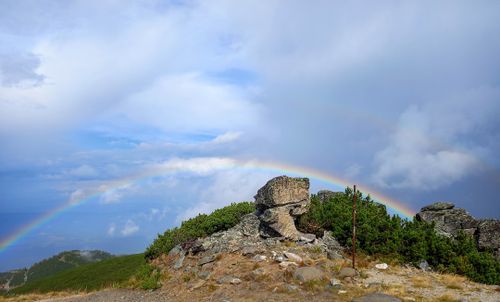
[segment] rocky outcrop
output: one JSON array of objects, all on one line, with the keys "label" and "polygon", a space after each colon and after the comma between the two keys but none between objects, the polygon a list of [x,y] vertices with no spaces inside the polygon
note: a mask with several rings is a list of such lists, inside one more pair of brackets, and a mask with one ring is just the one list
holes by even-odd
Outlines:
[{"label": "rocky outcrop", "polygon": [[293,240],[298,240],[301,235],[295,226],[295,220],[307,211],[307,207],[310,201],[309,192],[309,179],[305,178],[293,178],[285,176],[280,176],[270,180],[261,188],[260,188],[255,196],[255,202],[258,216],[261,223],[261,235],[264,237],[282,237]]},{"label": "rocky outcrop", "polygon": [[318,194],[316,194],[321,202],[325,202],[329,200],[331,198],[335,197],[336,195],[343,194],[343,192],[335,192],[328,190],[321,190],[316,193]]},{"label": "rocky outcrop", "polygon": [[475,238],[477,246],[481,250],[492,250],[495,254],[496,258],[500,261],[500,221],[491,219],[485,220],[477,220],[465,210],[460,208],[455,208],[454,203],[444,202],[438,202],[424,207],[416,215],[416,219],[435,224],[436,231],[441,234],[448,237],[456,237],[461,231]]},{"label": "rocky outcrop", "polygon": [[438,202],[422,208],[420,212],[415,215],[418,220],[429,222],[429,223],[434,222],[436,229],[439,233],[448,237],[456,237],[460,231],[466,232],[465,233],[473,236],[476,231],[479,222],[467,212],[463,209],[459,208],[455,208],[454,204],[446,202]]}]

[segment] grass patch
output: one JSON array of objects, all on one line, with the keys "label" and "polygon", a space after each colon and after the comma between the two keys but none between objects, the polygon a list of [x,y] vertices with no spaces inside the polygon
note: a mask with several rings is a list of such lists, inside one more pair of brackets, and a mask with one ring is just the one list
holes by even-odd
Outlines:
[{"label": "grass patch", "polygon": [[126,283],[130,277],[134,275],[145,262],[143,253],[134,255],[120,256],[94,263],[84,265],[55,274],[55,275],[32,282],[12,290],[10,293],[15,294],[40,293],[45,293],[57,291],[91,291]]}]

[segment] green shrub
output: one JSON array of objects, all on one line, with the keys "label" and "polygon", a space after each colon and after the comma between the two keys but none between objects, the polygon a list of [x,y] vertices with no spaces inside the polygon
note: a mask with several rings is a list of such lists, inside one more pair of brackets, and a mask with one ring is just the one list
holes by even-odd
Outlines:
[{"label": "green shrub", "polygon": [[160,287],[161,287],[161,285],[159,281],[161,275],[160,271],[151,265],[149,264],[143,264],[139,269],[136,275],[136,277],[139,282],[140,287],[145,290],[156,289]]},{"label": "green shrub", "polygon": [[[423,260],[439,271],[465,275],[475,281],[491,284],[500,284],[500,264],[490,252],[480,252],[472,238],[462,233],[457,236],[454,240],[440,235],[435,232],[433,224],[415,220],[404,220],[397,216],[392,216],[388,214],[384,206],[373,201],[370,196],[364,197],[361,192],[357,192],[357,237],[356,248],[370,255],[390,255],[400,261],[416,264]],[[343,194],[337,194],[322,203],[316,195],[312,196],[309,212],[302,216],[299,221],[299,229],[306,232],[313,232],[319,235],[325,230],[330,230],[341,244],[350,247],[352,243],[352,207],[353,191],[348,187]]]},{"label": "green shrub", "polygon": [[208,236],[216,232],[226,230],[236,225],[240,221],[242,216],[251,213],[255,211],[255,206],[253,202],[238,202],[214,211],[210,215],[202,214],[183,222],[180,227],[176,227],[168,230],[163,234],[159,234],[156,240],[146,249],[145,256],[148,259],[154,259],[164,253],[168,253],[172,248],[181,243],[191,240]]}]

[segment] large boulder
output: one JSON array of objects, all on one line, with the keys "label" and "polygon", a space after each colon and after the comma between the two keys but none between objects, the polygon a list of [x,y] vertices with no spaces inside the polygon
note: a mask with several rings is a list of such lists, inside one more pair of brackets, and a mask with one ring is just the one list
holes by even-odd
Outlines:
[{"label": "large boulder", "polygon": [[309,203],[309,178],[295,178],[284,176],[280,176],[274,178],[269,181],[261,188],[260,188],[255,196],[255,203],[258,210],[263,211],[266,209],[292,204],[305,204]]},{"label": "large boulder", "polygon": [[448,237],[455,237],[461,231],[472,236],[475,232],[479,223],[476,219],[463,209],[457,208],[451,203],[438,202],[422,208],[420,212],[416,214],[416,219],[430,223],[434,222],[437,232]]},{"label": "large boulder", "polygon": [[261,223],[260,228],[261,235],[265,237],[282,237],[293,240],[299,240],[302,234],[296,229],[295,224],[296,219],[307,211],[307,207],[310,201],[309,190],[309,179],[305,178],[295,178],[284,176],[279,176],[268,181],[263,187],[258,190],[255,200],[258,217]]},{"label": "large boulder", "polygon": [[319,190],[316,195],[318,196],[320,201],[322,202],[326,202],[327,201],[331,198],[335,197],[336,195],[340,195],[344,193],[342,192],[336,192],[328,190]]}]

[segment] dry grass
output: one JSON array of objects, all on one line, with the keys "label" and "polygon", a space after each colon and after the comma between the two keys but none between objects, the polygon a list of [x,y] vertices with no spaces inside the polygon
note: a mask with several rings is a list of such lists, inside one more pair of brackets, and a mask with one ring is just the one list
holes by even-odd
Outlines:
[{"label": "dry grass", "polygon": [[432,288],[433,286],[432,280],[429,278],[425,276],[416,276],[411,278],[412,285],[417,288]]},{"label": "dry grass", "polygon": [[463,285],[466,283],[467,279],[464,277],[456,275],[452,275],[444,274],[440,276],[440,280],[444,285],[446,288],[459,290],[463,289]]},{"label": "dry grass", "polygon": [[446,293],[442,295],[433,300],[435,302],[460,302],[461,300],[456,298],[453,294],[447,293]]}]

